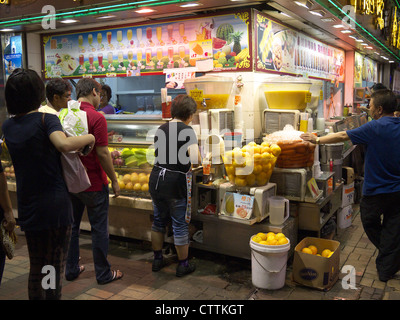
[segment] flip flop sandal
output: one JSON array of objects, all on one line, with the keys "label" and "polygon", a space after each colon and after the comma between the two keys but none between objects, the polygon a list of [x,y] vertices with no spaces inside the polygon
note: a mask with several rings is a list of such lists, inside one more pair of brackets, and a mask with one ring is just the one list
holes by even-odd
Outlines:
[{"label": "flip flop sandal", "polygon": [[112,274],[112,278],[109,281],[105,282],[99,282],[97,283],[101,285],[109,283],[113,281],[121,279],[123,276],[124,275],[122,271],[118,270],[111,270]]}]

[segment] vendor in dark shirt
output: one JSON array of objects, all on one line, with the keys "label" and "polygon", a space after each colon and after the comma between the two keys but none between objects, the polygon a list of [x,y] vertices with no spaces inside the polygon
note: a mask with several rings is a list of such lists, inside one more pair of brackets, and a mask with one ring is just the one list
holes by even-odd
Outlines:
[{"label": "vendor in dark shirt", "polygon": [[174,242],[179,261],[176,271],[176,276],[180,277],[195,271],[195,264],[188,261],[189,238],[191,175],[191,165],[198,162],[200,158],[197,139],[195,132],[189,125],[197,109],[196,102],[190,97],[186,95],[179,95],[172,101],[171,112],[173,120],[160,126],[155,135],[155,163],[150,176],[149,186],[154,208],[154,219],[152,227],[152,244],[154,252],[153,271],[157,272],[165,265],[162,253],[165,232],[167,223],[171,218],[174,237]]}]

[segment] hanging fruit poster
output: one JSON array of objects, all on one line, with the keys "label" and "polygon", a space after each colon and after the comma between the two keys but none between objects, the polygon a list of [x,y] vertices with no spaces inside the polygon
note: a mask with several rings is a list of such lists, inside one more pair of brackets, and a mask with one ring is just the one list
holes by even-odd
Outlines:
[{"label": "hanging fruit poster", "polygon": [[339,82],[344,82],[345,58],[345,53],[344,51],[325,44],[303,34],[278,23],[272,20],[267,16],[255,10],[254,26],[255,38],[255,70],[281,74],[300,75],[320,79]]},{"label": "hanging fruit poster", "polygon": [[89,77],[100,77],[133,76],[143,74],[162,74],[164,69],[179,69],[191,67],[196,67],[197,63],[202,62],[202,69],[207,64],[212,71],[243,70],[251,70],[249,25],[250,25],[250,10],[227,14],[167,22],[157,24],[137,25],[116,27],[112,29],[94,29],[75,33],[42,35],[43,53],[43,69],[45,73],[45,78],[60,77],[70,78]]}]

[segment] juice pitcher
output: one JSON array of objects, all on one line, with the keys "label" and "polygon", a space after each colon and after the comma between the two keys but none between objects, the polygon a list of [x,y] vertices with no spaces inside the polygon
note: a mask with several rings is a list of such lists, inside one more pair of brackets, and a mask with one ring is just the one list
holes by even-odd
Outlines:
[{"label": "juice pitcher", "polygon": [[269,215],[270,223],[273,225],[281,225],[286,221],[289,216],[289,200],[283,197],[279,196],[273,196],[269,198]]}]

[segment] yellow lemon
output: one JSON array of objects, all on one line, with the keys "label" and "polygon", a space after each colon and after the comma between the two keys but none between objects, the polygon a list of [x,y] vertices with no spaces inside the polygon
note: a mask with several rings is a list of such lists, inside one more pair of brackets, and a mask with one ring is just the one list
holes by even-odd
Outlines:
[{"label": "yellow lemon", "polygon": [[263,164],[262,165],[262,171],[266,172],[267,174],[271,168],[271,164],[269,163],[265,163]]},{"label": "yellow lemon", "polygon": [[133,190],[133,186],[131,182],[128,182],[125,186],[126,189],[129,190]]},{"label": "yellow lemon", "polygon": [[260,152],[262,154],[266,153],[270,153],[271,151],[269,147],[270,146],[262,146]]},{"label": "yellow lemon", "polygon": [[285,237],[283,238],[279,238],[278,241],[278,245],[288,244],[286,243],[288,243],[288,239]]},{"label": "yellow lemon", "polygon": [[267,245],[277,245],[278,243],[278,242],[275,238],[273,239],[269,239],[271,240],[267,239]]},{"label": "yellow lemon", "polygon": [[268,236],[272,236],[271,235],[275,237],[275,233],[273,232],[268,232],[266,235],[268,239]]},{"label": "yellow lemon", "polygon": [[119,180],[118,181],[118,182],[120,189],[125,189],[125,183],[123,181]]},{"label": "yellow lemon", "polygon": [[259,146],[254,146],[254,154],[260,154],[261,152],[261,147]]},{"label": "yellow lemon", "polygon": [[309,254],[313,254],[311,250],[312,249],[310,249],[306,247],[302,249],[302,252],[305,253]]},{"label": "yellow lemon", "polygon": [[228,176],[230,175],[234,175],[235,173],[235,167],[232,165],[225,165],[225,169]]},{"label": "yellow lemon", "polygon": [[257,175],[262,172],[262,166],[260,165],[255,165],[253,171],[254,174]]},{"label": "yellow lemon", "polygon": [[235,185],[241,187],[243,187],[247,185],[247,183],[246,179],[240,178],[241,177],[236,177],[235,180]]},{"label": "yellow lemon", "polygon": [[272,144],[270,147],[270,149],[273,155],[275,156],[279,156],[279,155],[281,152],[281,148],[276,144]]},{"label": "yellow lemon", "polygon": [[260,239],[262,238],[257,235],[253,237],[252,240],[257,243],[259,243],[259,242],[264,240]]},{"label": "yellow lemon", "polygon": [[256,178],[254,174],[249,174],[251,175],[246,176],[246,181],[248,186],[253,186],[255,184]]},{"label": "yellow lemon", "polygon": [[322,257],[328,257],[331,253],[332,252],[328,249],[326,249],[322,251],[321,254]]},{"label": "yellow lemon", "polygon": [[130,181],[131,183],[131,176],[130,174],[126,174],[122,177],[124,178],[122,179],[125,184],[129,183]]},{"label": "yellow lemon", "polygon": [[142,186],[141,185],[140,183],[136,183],[135,185],[134,183],[133,190],[136,191],[141,191]]},{"label": "yellow lemon", "polygon": [[258,145],[253,141],[247,144],[250,146],[254,146],[253,147]]},{"label": "yellow lemon", "polygon": [[286,238],[284,234],[282,233],[277,233],[276,236],[277,239]]},{"label": "yellow lemon", "polygon": [[276,240],[275,235],[271,235],[267,236],[267,241],[269,241]]},{"label": "yellow lemon", "polygon": [[333,252],[330,252],[327,258],[330,258],[332,256]]},{"label": "yellow lemon", "polygon": [[264,140],[261,144],[261,147],[269,147],[269,143],[265,141]]},{"label": "yellow lemon", "polygon": [[317,251],[317,247],[313,245],[311,245],[307,247],[312,251],[313,256],[314,255],[316,255],[318,250]]},{"label": "yellow lemon", "polygon": [[133,185],[138,182],[139,182],[139,175],[135,172],[134,171],[131,175],[131,180],[130,180]]},{"label": "yellow lemon", "polygon": [[149,187],[148,183],[144,183],[141,187],[141,191],[145,192],[149,191]]},{"label": "yellow lemon", "polygon": [[269,244],[266,242],[268,241],[261,241],[258,243],[265,245]]},{"label": "yellow lemon", "polygon": [[261,232],[256,235],[262,239],[262,240],[266,240],[267,239],[267,235],[265,233],[261,233]]}]

